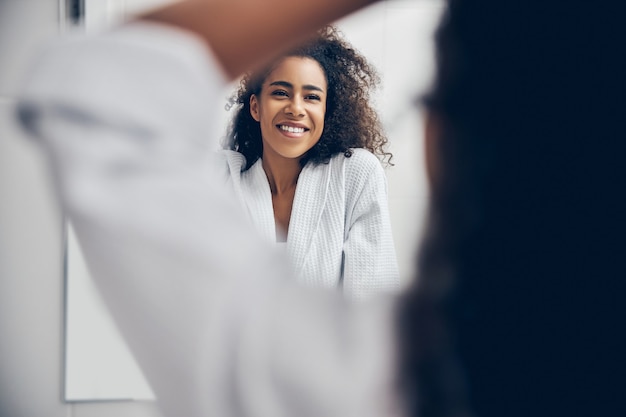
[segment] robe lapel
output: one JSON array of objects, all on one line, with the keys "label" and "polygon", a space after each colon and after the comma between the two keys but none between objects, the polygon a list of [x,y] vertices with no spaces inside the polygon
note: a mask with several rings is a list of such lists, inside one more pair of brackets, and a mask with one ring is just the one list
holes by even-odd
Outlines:
[{"label": "robe lapel", "polygon": [[275,244],[276,240],[275,222],[270,187],[265,173],[262,167],[261,160],[258,160],[251,168],[242,174],[241,189],[242,192],[241,197],[247,208],[251,219],[257,228],[267,240]]},{"label": "robe lapel", "polygon": [[299,177],[293,204],[288,234],[287,248],[292,264],[296,272],[300,271],[304,265],[312,243],[316,237],[323,211],[326,204],[327,195],[330,182],[331,164],[321,164],[317,165],[307,164],[301,172]]}]

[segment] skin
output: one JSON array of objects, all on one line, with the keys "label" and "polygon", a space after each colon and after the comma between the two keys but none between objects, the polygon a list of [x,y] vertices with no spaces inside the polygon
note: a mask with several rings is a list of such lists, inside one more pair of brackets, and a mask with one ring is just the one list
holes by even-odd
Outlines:
[{"label": "skin", "polygon": [[318,142],[323,132],[326,109],[327,82],[325,74],[318,62],[310,58],[296,57],[287,57],[278,63],[265,80],[259,95],[253,95],[250,100],[250,111],[253,118],[260,123],[263,146],[262,163],[270,185],[278,241],[286,241],[298,177],[302,168],[300,162],[301,157]]},{"label": "skin", "polygon": [[194,33],[207,44],[222,66],[226,74],[232,78],[253,67],[267,63],[282,52],[304,40],[320,27],[374,2],[377,0],[222,0],[188,0],[179,2],[143,15],[140,19],[172,25]]}]

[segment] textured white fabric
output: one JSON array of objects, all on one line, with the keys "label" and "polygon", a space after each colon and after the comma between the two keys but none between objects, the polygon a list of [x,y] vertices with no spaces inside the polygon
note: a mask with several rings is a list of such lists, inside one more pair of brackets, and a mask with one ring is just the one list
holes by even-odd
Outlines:
[{"label": "textured white fabric", "polygon": [[50,156],[61,204],[72,221],[94,280],[156,395],[165,417],[241,416],[246,417],[375,417],[391,415],[394,357],[391,303],[382,299],[353,305],[333,292],[309,289],[293,284],[283,258],[251,231],[242,208],[207,166],[215,168],[204,140],[215,131],[211,111],[225,78],[204,45],[190,34],[161,26],[136,23],[106,34],[65,40],[47,49],[30,75],[19,103],[19,116],[25,128],[38,137]]},{"label": "textured white fabric", "polygon": [[[341,154],[334,156],[328,164],[307,164],[299,175],[288,232],[287,251],[299,281],[308,286],[328,288],[341,287],[346,297],[352,300],[364,300],[380,292],[393,292],[399,290],[399,276],[388,211],[386,179],[380,163],[374,155],[364,149],[354,149],[352,156],[348,158]],[[270,242],[276,242],[275,224],[270,187],[260,159],[247,171],[241,172],[245,164],[245,158],[235,151],[223,151],[228,167],[228,181],[259,232]]]}]

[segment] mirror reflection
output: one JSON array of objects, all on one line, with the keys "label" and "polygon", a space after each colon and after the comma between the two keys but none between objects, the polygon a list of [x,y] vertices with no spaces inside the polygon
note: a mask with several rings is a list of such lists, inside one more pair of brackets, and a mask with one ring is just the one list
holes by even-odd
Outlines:
[{"label": "mirror reflection", "polygon": [[[372,273],[372,279],[383,279],[391,287],[405,284],[412,271],[416,231],[421,226],[415,212],[423,212],[427,194],[423,172],[421,135],[422,127],[418,109],[413,103],[415,97],[427,89],[433,67],[431,35],[443,5],[438,1],[386,1],[340,21],[336,25],[347,40],[376,68],[382,79],[381,88],[372,93],[372,106],[379,113],[383,129],[389,141],[388,146],[378,153],[385,159],[385,152],[393,153],[393,167],[384,168],[388,188],[389,225],[389,236],[393,235],[393,242],[387,242],[397,259],[397,271],[387,265],[383,269],[392,273],[381,278],[380,272]],[[69,401],[135,399],[153,398],[153,394],[108,315],[90,281],[89,274],[69,225],[67,239],[67,277],[66,377],[65,398]],[[323,99],[328,86],[318,64],[302,58],[279,62],[261,82],[265,86],[276,82],[274,90],[262,89],[244,97],[248,105],[243,111],[262,126],[280,126],[274,135],[293,136],[315,133],[316,126],[299,126],[294,118],[308,106],[313,106]],[[258,202],[250,198],[250,184],[240,183],[240,198],[250,211],[252,220],[269,240],[283,242],[287,253],[296,239],[293,234],[303,230],[289,223],[289,218],[297,223],[298,194],[294,185],[284,200]],[[84,21],[87,30],[111,24],[124,15],[144,6],[164,1],[85,1],[86,15]],[[348,295],[356,297],[367,292],[367,282],[360,288],[343,268],[341,249],[332,267],[333,282],[323,283],[307,282],[308,277],[317,276],[320,263],[315,261],[315,253],[307,247],[291,251],[313,255],[313,260],[300,259],[301,264],[311,265],[313,270],[302,270],[302,280],[307,284],[333,287],[342,282]],[[299,188],[306,181],[315,183],[316,172],[301,174],[302,166],[292,166],[290,171],[279,171],[278,165],[266,167],[249,157],[245,172],[257,172],[270,188],[293,184],[293,180],[300,178]],[[307,97],[293,108],[279,110],[291,114],[275,123],[276,113],[267,115],[273,98],[277,95]],[[389,254],[388,248],[378,248],[364,257],[375,266],[389,262],[389,255],[383,260],[374,259],[375,254]],[[328,223],[324,223],[326,234],[334,232],[341,243],[345,235],[344,224],[337,229]],[[226,133],[229,120],[238,109],[234,108],[223,113],[222,137]],[[292,76],[303,72],[312,68],[313,75],[305,80]],[[223,93],[225,104],[237,85],[233,85]],[[263,153],[259,161],[269,161],[271,157]],[[363,270],[357,270],[354,277],[363,277]],[[275,96],[264,97],[262,92],[269,92]],[[353,268],[362,267],[363,262],[358,261]],[[215,150],[221,145],[215,142]],[[323,244],[331,244],[325,238]]]}]

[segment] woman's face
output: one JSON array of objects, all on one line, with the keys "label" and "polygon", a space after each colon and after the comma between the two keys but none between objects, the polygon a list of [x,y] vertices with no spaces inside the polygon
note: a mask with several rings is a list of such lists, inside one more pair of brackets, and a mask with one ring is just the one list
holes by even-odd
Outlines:
[{"label": "woman's face", "polygon": [[326,109],[327,81],[323,70],[317,61],[310,58],[300,57],[287,57],[280,62],[267,77],[263,83],[260,94],[250,96],[250,109],[252,117],[260,123],[263,146],[263,158],[275,158],[298,159],[316,144],[321,137],[324,126],[324,118]]}]

